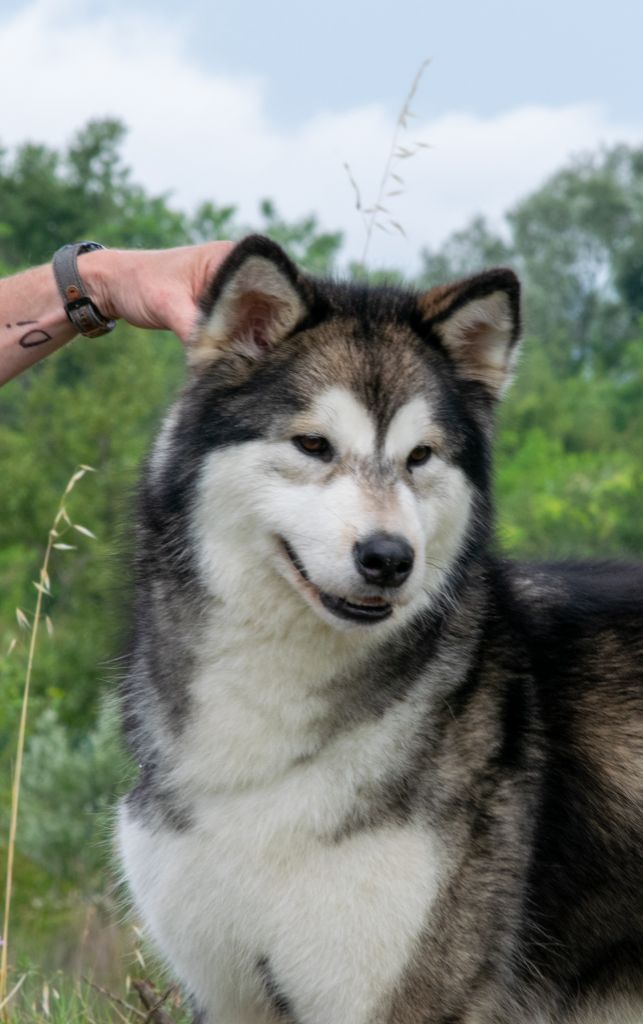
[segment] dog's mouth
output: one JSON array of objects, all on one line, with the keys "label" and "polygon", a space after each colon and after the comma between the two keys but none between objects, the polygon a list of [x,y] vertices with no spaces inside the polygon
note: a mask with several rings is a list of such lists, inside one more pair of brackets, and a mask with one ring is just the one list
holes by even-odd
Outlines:
[{"label": "dog's mouth", "polygon": [[289,543],[284,538],[278,537],[280,547],[297,573],[300,580],[304,585],[305,592],[320,602],[325,609],[341,619],[362,624],[369,624],[383,621],[391,616],[393,612],[392,605],[379,596],[363,597],[357,601],[325,592],[312,583],[303,563]]}]

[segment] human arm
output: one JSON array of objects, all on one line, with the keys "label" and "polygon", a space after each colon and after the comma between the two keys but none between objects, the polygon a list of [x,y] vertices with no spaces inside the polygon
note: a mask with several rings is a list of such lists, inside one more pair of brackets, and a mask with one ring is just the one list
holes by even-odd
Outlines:
[{"label": "human arm", "polygon": [[[233,247],[233,243],[223,241],[164,250],[118,250],[102,249],[80,255],[77,260],[78,270],[87,294],[107,319],[124,319],[135,326],[172,331],[186,344],[196,316],[198,299],[218,267]],[[75,336],[76,332],[66,315],[50,263],[0,280],[0,384],[4,383],[47,355],[55,351]]]}]

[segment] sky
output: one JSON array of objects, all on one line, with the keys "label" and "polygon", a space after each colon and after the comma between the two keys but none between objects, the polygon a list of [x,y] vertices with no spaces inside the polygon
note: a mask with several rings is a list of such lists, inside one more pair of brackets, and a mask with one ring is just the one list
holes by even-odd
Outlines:
[{"label": "sky", "polygon": [[415,269],[422,246],[435,247],[479,212],[500,227],[503,213],[573,156],[617,141],[643,144],[643,76],[640,41],[643,36],[643,4],[638,0],[512,0],[441,0],[398,0],[394,3],[360,0],[222,2],[213,0],[0,0],[0,145],[9,148],[28,140],[63,146],[90,117],[117,116],[130,128],[123,153],[136,179],[153,191],[171,194],[176,205],[190,210],[202,199],[238,206],[242,220],[252,225],[260,198],[270,196],[287,219],[315,212],[323,228],[345,232],[347,257],[360,258],[365,231],[344,164],[348,164],[366,205],[375,199],[403,99],[422,60],[430,59],[412,106],[416,115],[398,141],[405,146],[426,143],[413,158],[401,160],[394,169],[404,180],[403,194],[388,198],[391,214],[406,234],[376,232],[367,255],[371,265]]}]

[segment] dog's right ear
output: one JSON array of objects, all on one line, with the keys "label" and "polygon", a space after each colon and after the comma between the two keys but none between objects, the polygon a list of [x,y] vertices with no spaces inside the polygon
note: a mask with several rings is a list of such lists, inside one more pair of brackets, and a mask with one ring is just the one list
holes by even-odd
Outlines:
[{"label": "dog's right ear", "polygon": [[227,353],[236,352],[252,360],[260,359],[292,331],[308,312],[304,282],[297,268],[277,244],[263,236],[253,235],[247,237],[235,247],[219,269],[201,302],[201,317],[188,346],[188,363],[196,368],[214,361]]}]

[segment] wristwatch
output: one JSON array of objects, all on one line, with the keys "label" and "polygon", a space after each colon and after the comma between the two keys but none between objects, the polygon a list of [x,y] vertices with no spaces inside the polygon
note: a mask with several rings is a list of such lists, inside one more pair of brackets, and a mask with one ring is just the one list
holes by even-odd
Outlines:
[{"label": "wristwatch", "polygon": [[78,272],[77,257],[82,254],[105,248],[100,244],[91,240],[63,245],[54,255],[52,264],[55,277],[68,319],[80,334],[92,338],[101,336],[113,330],[117,322],[104,317],[92,300],[85,293],[85,287]]}]

